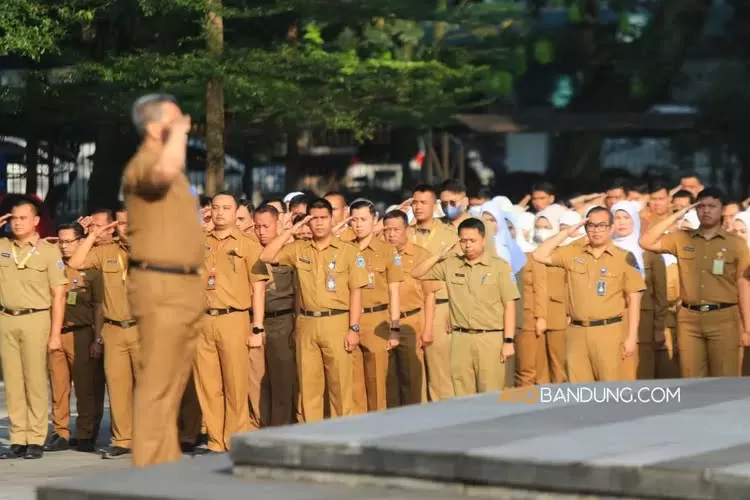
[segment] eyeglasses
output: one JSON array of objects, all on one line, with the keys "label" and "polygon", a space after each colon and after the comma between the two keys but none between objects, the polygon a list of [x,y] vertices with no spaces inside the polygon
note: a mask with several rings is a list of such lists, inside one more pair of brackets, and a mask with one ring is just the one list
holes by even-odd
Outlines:
[{"label": "eyeglasses", "polygon": [[586,231],[594,232],[603,231],[607,230],[610,226],[610,224],[608,223],[589,223],[585,224],[585,226]]}]

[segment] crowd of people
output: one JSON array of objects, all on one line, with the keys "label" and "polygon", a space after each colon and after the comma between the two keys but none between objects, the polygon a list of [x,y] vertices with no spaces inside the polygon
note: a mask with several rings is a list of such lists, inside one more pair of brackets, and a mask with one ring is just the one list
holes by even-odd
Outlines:
[{"label": "crowd of people", "polygon": [[[166,191],[199,211],[186,215],[165,202],[155,221],[143,216],[157,199],[152,187],[161,179],[145,168],[155,159],[145,146],[126,169],[125,183],[140,197],[112,210],[102,209],[58,227],[56,239],[39,238],[37,204],[20,199],[0,222],[11,221],[12,237],[0,240],[0,347],[10,423],[10,447],[1,458],[41,458],[44,453],[72,448],[111,459],[130,455],[141,425],[154,443],[145,464],[174,460],[170,442],[157,443],[161,419],[175,417],[182,453],[222,453],[231,449],[231,435],[251,430],[365,413],[517,386],[663,378],[741,376],[743,347],[750,344],[748,213],[690,173],[674,189],[657,181],[638,191],[617,180],[603,192],[560,201],[551,183],[537,184],[517,205],[484,189],[471,194],[459,180],[415,187],[407,200],[380,213],[372,201],[331,192],[317,199],[298,192],[254,206],[225,191],[197,203],[187,184]],[[153,106],[144,121],[146,137],[169,137],[155,151],[169,151],[178,165],[180,142],[158,128],[150,132],[151,121],[188,129],[178,113],[168,123]],[[106,385],[111,417],[110,444],[100,451],[95,444],[103,414]],[[167,264],[189,253],[180,266],[167,266],[152,255],[170,254]],[[51,391],[53,432],[48,435],[48,380]],[[78,417],[72,432],[71,389],[75,391]],[[195,322],[196,334],[180,340],[179,333]],[[166,343],[189,346],[173,356]],[[204,228],[200,237],[192,232],[191,217]],[[174,101],[156,99],[142,105],[167,106]],[[196,277],[188,287],[177,280],[182,274]],[[151,383],[149,400],[137,392]]]}]

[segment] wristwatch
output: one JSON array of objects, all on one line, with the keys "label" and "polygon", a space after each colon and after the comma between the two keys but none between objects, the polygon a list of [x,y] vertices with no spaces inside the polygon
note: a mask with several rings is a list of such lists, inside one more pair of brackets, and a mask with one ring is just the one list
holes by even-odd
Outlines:
[{"label": "wristwatch", "polygon": [[514,338],[506,338],[508,337],[504,338],[504,343],[513,344],[514,342]]},{"label": "wristwatch", "polygon": [[95,339],[95,342],[99,345],[103,345],[104,341],[103,342],[103,338],[99,337]]},{"label": "wristwatch", "polygon": [[252,329],[252,333],[255,334],[260,334],[265,332],[265,329],[262,327],[253,327]]},{"label": "wristwatch", "polygon": [[360,328],[358,324],[357,326],[356,324],[354,325],[350,325],[349,329],[353,332],[355,333],[359,333],[360,332]]},{"label": "wristwatch", "polygon": [[400,332],[400,327],[396,326],[395,327],[391,327],[390,330],[392,332]]}]

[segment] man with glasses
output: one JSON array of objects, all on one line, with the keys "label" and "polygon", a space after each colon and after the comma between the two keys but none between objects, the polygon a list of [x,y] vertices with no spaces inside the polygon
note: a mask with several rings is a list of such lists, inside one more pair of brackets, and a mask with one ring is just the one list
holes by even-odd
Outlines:
[{"label": "man with glasses", "polygon": [[445,220],[454,230],[457,235],[459,225],[465,220],[470,217],[468,211],[469,203],[466,186],[461,182],[455,179],[448,179],[441,185],[440,194],[440,199],[443,210],[445,214]]},{"label": "man with glasses", "polygon": [[[587,218],[579,224],[557,234],[540,245],[533,253],[535,260],[549,266],[560,267],[566,271],[566,284],[568,296],[568,314],[571,320],[566,332],[566,343],[568,376],[571,383],[581,383],[597,381],[616,381],[621,379],[620,368],[622,360],[633,356],[637,347],[637,337],[640,314],[641,293],[645,288],[645,284],[633,254],[614,245],[612,238],[613,215],[607,208],[595,207],[589,211]],[[564,241],[578,230],[581,226],[585,227],[589,242],[583,245],[571,245],[559,248]]]},{"label": "man with glasses", "polygon": [[[644,250],[675,255],[679,272],[681,305],[677,318],[677,330],[682,377],[734,377],[740,375],[740,345],[750,345],[750,287],[745,275],[750,267],[750,255],[745,241],[722,228],[720,224],[725,195],[717,188],[706,188],[697,196],[697,204],[686,207],[651,228],[639,241]],[[700,227],[691,231],[679,231],[665,235],[665,230],[696,205]]]},{"label": "man with glasses", "polygon": [[65,451],[71,446],[70,411],[71,382],[75,388],[77,415],[75,428],[76,432],[76,447],[78,451],[93,453],[103,412],[105,386],[102,359],[103,340],[101,336],[103,321],[102,305],[104,298],[104,285],[101,271],[90,269],[78,271],[67,264],[84,237],[83,227],[77,223],[60,225],[58,232],[58,244],[65,264],[65,273],[68,280],[66,296],[66,307],[61,337],[61,350],[49,352],[48,367],[51,389],[53,433],[46,441],[44,451]]}]

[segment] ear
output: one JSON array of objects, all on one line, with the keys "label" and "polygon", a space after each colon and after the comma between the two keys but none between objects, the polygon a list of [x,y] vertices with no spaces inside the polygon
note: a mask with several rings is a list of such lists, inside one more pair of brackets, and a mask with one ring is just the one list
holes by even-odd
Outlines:
[{"label": "ear", "polygon": [[153,121],[146,125],[145,130],[145,135],[153,139],[161,139],[162,130],[162,126],[158,123]]},{"label": "ear", "polygon": [[37,227],[40,223],[40,218],[39,216],[35,216],[34,219],[34,227]]}]

